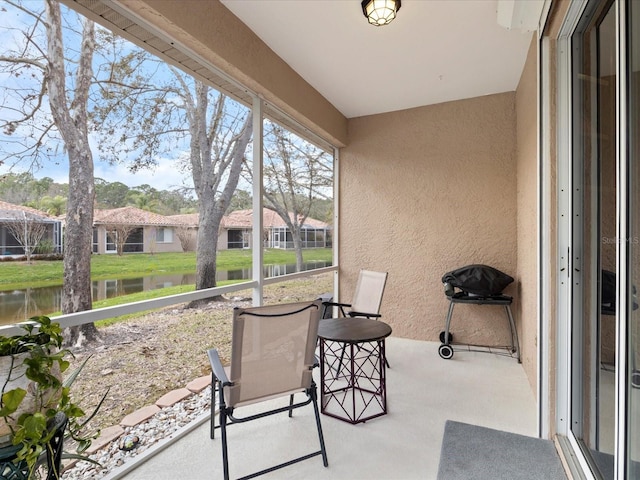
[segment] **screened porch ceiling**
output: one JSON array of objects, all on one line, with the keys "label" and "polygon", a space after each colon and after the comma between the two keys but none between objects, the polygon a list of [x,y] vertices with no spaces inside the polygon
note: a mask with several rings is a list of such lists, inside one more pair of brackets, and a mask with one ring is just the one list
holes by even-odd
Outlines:
[{"label": "screened porch ceiling", "polygon": [[[368,24],[362,13],[360,0],[325,0],[303,1],[277,0],[221,0],[222,4],[251,29],[257,36],[347,118],[379,113],[516,90],[533,32],[537,27],[541,12],[548,4],[548,0],[404,0],[396,18],[389,26],[377,27]],[[136,0],[62,0],[67,4],[92,19],[212,85],[249,107],[252,103],[252,92],[153,26],[146,24],[130,13],[129,7],[136,4]],[[286,126],[321,147],[330,148],[328,144],[307,129],[293,122],[273,105],[266,105],[265,116]]]}]

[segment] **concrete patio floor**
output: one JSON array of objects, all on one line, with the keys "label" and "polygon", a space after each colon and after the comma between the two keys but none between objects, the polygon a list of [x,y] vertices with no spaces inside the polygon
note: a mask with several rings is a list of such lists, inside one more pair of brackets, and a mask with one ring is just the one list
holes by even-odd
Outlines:
[{"label": "concrete patio floor", "polygon": [[[325,469],[319,456],[271,473],[262,477],[266,479],[316,479],[347,480],[370,479],[436,479],[445,423],[448,419],[531,436],[536,436],[536,407],[534,395],[521,366],[514,358],[486,353],[457,351],[451,360],[442,360],[437,353],[439,344],[389,337],[386,343],[387,356],[391,366],[387,371],[388,414],[363,424],[352,425],[321,414],[329,465]],[[282,414],[243,424],[232,425],[229,429],[229,462],[232,479],[239,477],[318,449],[318,444],[312,407],[297,409],[292,419]],[[214,441],[209,439],[209,422],[205,422],[166,448],[137,462],[136,468],[112,472],[108,479],[123,478],[127,480],[222,479],[221,443],[218,430]]]}]

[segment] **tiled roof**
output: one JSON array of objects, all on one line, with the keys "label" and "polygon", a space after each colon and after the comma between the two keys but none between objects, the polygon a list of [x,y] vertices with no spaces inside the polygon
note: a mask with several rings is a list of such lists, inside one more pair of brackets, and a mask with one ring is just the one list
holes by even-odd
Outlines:
[{"label": "tiled roof", "polygon": [[177,225],[177,223],[172,222],[169,217],[136,208],[136,207],[129,206],[115,209],[99,210],[94,210],[94,224],[115,224],[138,225]]},{"label": "tiled roof", "polygon": [[190,227],[198,227],[198,216],[197,212],[192,214],[184,214],[172,215],[165,217],[174,225],[180,225]]},{"label": "tiled roof", "polygon": [[224,216],[221,223],[221,228],[252,228],[252,210],[238,210],[232,212],[229,214]]},{"label": "tiled roof", "polygon": [[33,208],[9,203],[8,202],[0,201],[0,220],[20,220],[24,218],[23,214],[27,215],[27,218],[45,221],[55,221],[55,218],[46,213]]},{"label": "tiled roof", "polygon": [[[164,216],[129,206],[115,209],[94,210],[94,224],[116,224],[139,225],[183,226],[198,227],[198,213]],[[252,209],[235,211],[223,217],[220,228],[241,228],[248,229],[252,228]],[[275,211],[264,208],[263,213],[264,228],[284,227],[285,223]],[[316,228],[327,228],[327,224],[315,219],[307,218],[304,224]]]},{"label": "tiled roof", "polygon": [[[253,212],[251,209],[235,211],[224,217],[221,226],[224,228],[252,228],[252,216]],[[263,223],[265,228],[285,227],[286,225],[283,219],[273,210],[265,208],[263,210]],[[305,222],[305,225],[317,228],[327,228],[327,224],[318,220],[308,217]],[[290,213],[290,217],[294,214]]]}]

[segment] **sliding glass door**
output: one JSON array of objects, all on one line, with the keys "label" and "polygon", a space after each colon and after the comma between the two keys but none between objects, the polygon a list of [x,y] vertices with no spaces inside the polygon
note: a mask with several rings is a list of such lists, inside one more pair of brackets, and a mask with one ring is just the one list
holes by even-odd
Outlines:
[{"label": "sliding glass door", "polygon": [[637,294],[637,290],[640,285],[640,2],[632,1],[627,4],[625,11],[621,13],[624,34],[621,51],[621,61],[624,73],[623,81],[624,93],[621,97],[621,121],[622,125],[621,148],[621,160],[625,162],[628,191],[626,202],[626,211],[628,240],[625,244],[626,250],[623,257],[627,266],[627,280],[622,287],[625,300],[625,316],[627,320],[623,329],[625,350],[624,357],[627,367],[621,377],[621,395],[624,395],[624,401],[620,402],[621,408],[620,422],[624,422],[620,442],[626,454],[626,459],[620,459],[619,470],[626,469],[628,478],[640,478],[640,311]]},{"label": "sliding glass door", "polygon": [[570,152],[568,181],[560,185],[560,197],[565,193],[570,204],[569,214],[558,220],[568,226],[569,236],[566,267],[569,281],[559,292],[570,299],[566,318],[560,320],[568,323],[568,424],[564,427],[583,471],[594,478],[615,479],[640,479],[640,312],[637,297],[640,276],[640,0],[592,0],[571,6],[578,10],[565,52],[570,108]]},{"label": "sliding glass door", "polygon": [[616,207],[616,125],[615,10],[613,2],[593,2],[582,15],[571,41],[572,53],[572,103],[573,107],[572,158],[572,246],[571,266],[573,299],[571,307],[572,343],[571,367],[572,371],[571,430],[584,454],[604,478],[613,478],[615,435],[616,281],[617,274]]}]

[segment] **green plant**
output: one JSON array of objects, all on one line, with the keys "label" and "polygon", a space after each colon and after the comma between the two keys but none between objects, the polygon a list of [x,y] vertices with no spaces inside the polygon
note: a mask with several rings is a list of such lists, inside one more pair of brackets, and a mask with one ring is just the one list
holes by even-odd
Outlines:
[{"label": "green plant", "polygon": [[[31,317],[30,322],[23,325],[24,334],[11,337],[0,336],[0,357],[10,357],[10,367],[5,378],[0,378],[2,389],[0,400],[0,416],[9,428],[12,444],[21,447],[17,453],[16,462],[25,462],[31,475],[36,467],[39,459],[45,452],[55,432],[47,426],[59,412],[64,413],[68,420],[64,439],[72,439],[76,447],[76,454],[63,454],[67,458],[76,458],[92,461],[81,455],[89,446],[98,433],[88,434],[84,433],[84,428],[97,412],[106,397],[107,392],[89,417],[81,421],[86,413],[71,399],[70,388],[88,359],[62,381],[63,374],[71,364],[64,358],[72,352],[62,348],[63,342],[62,330],[59,324],[51,321],[47,316]],[[10,388],[10,381],[18,379],[23,375],[31,382],[27,389],[20,387]]]}]

